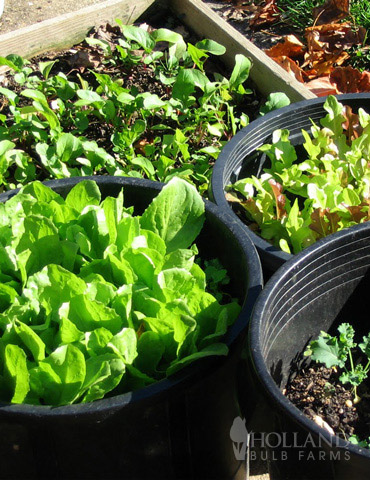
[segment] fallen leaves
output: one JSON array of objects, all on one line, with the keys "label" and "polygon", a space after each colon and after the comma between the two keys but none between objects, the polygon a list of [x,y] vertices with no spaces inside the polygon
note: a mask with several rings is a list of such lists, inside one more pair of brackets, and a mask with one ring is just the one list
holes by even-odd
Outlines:
[{"label": "fallen leaves", "polygon": [[250,20],[250,24],[251,28],[255,29],[270,24],[274,23],[280,19],[280,11],[276,3],[276,0],[267,0],[263,6],[263,4],[257,7],[257,9],[254,14]]},{"label": "fallen leaves", "polygon": [[330,80],[336,87],[341,93],[347,93],[370,92],[370,72],[366,71],[362,72],[349,66],[346,67],[336,68],[331,72],[330,76]]},{"label": "fallen leaves", "polygon": [[287,56],[278,56],[276,57],[272,57],[275,62],[277,63],[292,76],[296,78],[299,82],[304,82],[304,71],[298,66],[296,62],[289,57]]},{"label": "fallen leaves", "polygon": [[314,23],[316,25],[329,24],[327,23],[335,22],[348,16],[349,14],[349,0],[328,0],[325,4],[314,8],[312,12],[313,13]]},{"label": "fallen leaves", "polygon": [[348,49],[354,45],[361,44],[364,42],[366,35],[366,30],[362,27],[355,28],[352,24],[347,22],[343,23],[335,23],[315,26],[306,28],[305,33],[308,49],[311,52],[324,50],[323,51],[330,53],[334,51]]},{"label": "fallen leaves", "polygon": [[[243,26],[239,28],[270,57],[298,81],[302,83],[317,96],[325,96],[330,94],[370,92],[370,71],[363,72],[356,68],[348,66],[354,51],[360,50],[364,56],[368,52],[370,59],[370,47],[364,47],[367,35],[366,28],[353,24],[350,10],[350,0],[328,0],[322,5],[312,9],[313,26],[306,28],[301,37],[291,34],[282,36],[279,27],[282,17],[276,0],[224,0],[225,6],[221,14],[224,19]],[[270,48],[265,47],[272,44],[274,36],[278,36],[281,40]],[[262,36],[270,38],[265,40]]]},{"label": "fallen leaves", "polygon": [[328,0],[321,6],[313,9],[314,26],[304,29],[305,44],[293,35],[286,36],[282,41],[264,52],[273,59],[300,82],[305,84],[310,90],[318,96],[325,96],[329,94],[365,92],[370,91],[370,73],[361,71],[349,66],[343,66],[350,58],[349,50],[353,47],[363,45],[367,34],[366,30],[349,22],[338,22],[350,15],[349,8],[349,0]]},{"label": "fallen leaves", "polygon": [[306,83],[306,87],[310,89],[314,94],[320,97],[320,96],[335,95],[339,93],[339,92],[335,85],[332,84],[329,77],[323,77],[319,78],[316,78]]},{"label": "fallen leaves", "polygon": [[71,68],[78,69],[83,72],[86,68],[97,68],[101,65],[102,61],[102,56],[100,52],[89,50],[83,50],[81,49],[71,55],[69,61]]},{"label": "fallen leaves", "polygon": [[283,42],[277,44],[264,52],[299,81],[303,83],[305,74],[302,68],[300,68],[296,60],[304,57],[305,51],[306,50],[304,45],[295,35],[287,35]]},{"label": "fallen leaves", "polygon": [[264,51],[271,57],[274,58],[282,56],[287,56],[293,59],[304,56],[305,51],[305,47],[303,43],[294,35],[287,35],[284,39],[284,41],[275,45],[268,50]]}]

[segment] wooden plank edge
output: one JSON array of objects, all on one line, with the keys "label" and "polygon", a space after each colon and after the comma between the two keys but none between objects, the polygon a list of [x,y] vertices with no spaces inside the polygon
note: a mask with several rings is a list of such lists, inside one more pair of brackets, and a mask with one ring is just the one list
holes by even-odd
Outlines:
[{"label": "wooden plank edge", "polygon": [[226,47],[226,52],[221,59],[229,66],[233,67],[236,54],[243,54],[251,59],[252,63],[250,77],[262,94],[267,95],[273,92],[283,92],[294,102],[306,99],[316,98],[316,95],[298,81],[234,28],[230,25],[208,6],[199,0],[169,0],[169,4],[173,10],[185,24],[200,36],[209,38],[218,42]]},{"label": "wooden plank edge", "polygon": [[7,33],[0,36],[0,56],[5,56],[9,54],[17,54],[27,58],[43,53],[49,50],[60,50],[64,48],[68,48],[82,41],[90,29],[96,26],[106,23],[114,23],[115,18],[119,18],[126,24],[132,23],[153,4],[155,0],[108,0],[97,5],[94,5],[49,19],[42,22]]}]

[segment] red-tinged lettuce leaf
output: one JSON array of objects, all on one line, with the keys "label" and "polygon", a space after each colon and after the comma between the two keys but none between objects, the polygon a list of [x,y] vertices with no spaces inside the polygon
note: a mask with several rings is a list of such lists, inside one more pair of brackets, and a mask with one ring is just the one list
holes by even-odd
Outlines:
[{"label": "red-tinged lettuce leaf", "polygon": [[283,191],[283,186],[274,180],[270,178],[269,182],[275,198],[277,219],[281,219],[281,218],[286,216],[287,214],[285,207],[286,203],[286,196],[282,193]]},{"label": "red-tinged lettuce leaf", "polygon": [[332,212],[328,209],[317,208],[312,212],[311,216],[312,222],[309,226],[312,230],[316,232],[320,238],[324,237],[339,230],[340,217],[337,212]]}]

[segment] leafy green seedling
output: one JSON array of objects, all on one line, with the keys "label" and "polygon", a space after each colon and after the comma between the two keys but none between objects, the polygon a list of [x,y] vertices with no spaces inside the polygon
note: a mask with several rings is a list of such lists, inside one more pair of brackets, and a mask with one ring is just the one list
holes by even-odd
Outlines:
[{"label": "leafy green seedling", "polygon": [[297,253],[321,238],[343,229],[370,219],[369,206],[369,188],[370,170],[368,160],[370,149],[370,115],[360,108],[357,114],[346,108],[333,96],[328,96],[324,104],[327,115],[320,120],[320,125],[313,123],[310,131],[302,130],[303,144],[299,147],[291,142],[290,133],[286,128],[272,132],[272,142],[261,146],[259,150],[270,160],[270,166],[266,161],[259,177],[253,176],[243,178],[231,185],[227,185],[227,190],[241,206],[248,222],[254,224],[255,230],[265,239],[288,253]]},{"label": "leafy green seedling", "polygon": [[[358,344],[354,342],[354,329],[349,323],[342,323],[338,328],[339,336],[332,336],[326,332],[321,332],[317,340],[311,341],[305,352],[305,356],[309,356],[313,360],[324,365],[328,368],[338,368],[342,372],[339,378],[344,385],[348,383],[353,387],[354,399],[354,403],[358,403],[361,400],[357,393],[358,386],[367,378],[370,367],[370,333],[367,337],[363,337],[362,343]],[[367,360],[364,364],[354,362],[354,350],[358,347],[365,356]]]},{"label": "leafy green seedling", "polygon": [[203,264],[206,277],[207,287],[208,291],[214,295],[220,302],[223,298],[222,287],[230,283],[230,279],[227,273],[226,269],[223,268],[222,265],[218,259],[212,259],[210,260],[204,260]]},{"label": "leafy green seedling", "polygon": [[201,193],[206,195],[214,162],[226,141],[249,122],[245,107],[252,92],[245,86],[251,66],[250,60],[242,55],[236,55],[234,67],[229,75],[208,74],[207,63],[212,57],[222,55],[226,49],[214,40],[204,39],[194,44],[186,43],[179,33],[163,28],[148,32],[143,28],[118,22],[123,35],[113,45],[107,41],[90,37],[86,41],[95,50],[94,54],[101,62],[95,68],[76,75],[74,69],[67,75],[57,70],[62,62],[50,61],[32,65],[18,56],[0,57],[0,64],[9,66],[20,86],[16,93],[1,86],[0,94],[4,96],[4,108],[0,116],[0,141],[12,142],[13,147],[0,154],[1,173],[0,187],[7,189],[21,186],[31,180],[101,174],[138,177],[167,182],[174,176],[184,178],[196,185]]},{"label": "leafy green seedling", "polygon": [[288,96],[284,93],[282,92],[275,92],[269,94],[264,104],[260,109],[260,113],[261,115],[265,115],[265,114],[275,110],[289,105],[290,104],[290,100]]},{"label": "leafy green seedling", "polygon": [[364,440],[360,440],[360,438],[356,435],[352,435],[347,439],[354,445],[356,445],[363,448],[367,448],[370,449],[370,437]]}]

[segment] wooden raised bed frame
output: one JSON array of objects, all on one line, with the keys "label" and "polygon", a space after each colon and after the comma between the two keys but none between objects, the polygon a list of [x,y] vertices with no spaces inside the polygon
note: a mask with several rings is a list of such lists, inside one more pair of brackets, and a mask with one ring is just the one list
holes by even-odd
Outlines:
[{"label": "wooden raised bed frame", "polygon": [[[52,50],[57,50],[70,47],[82,41],[91,28],[108,22],[113,23],[116,18],[120,18],[124,23],[129,24],[135,22],[156,0],[108,0],[99,4],[87,7],[80,10],[59,16],[15,31],[0,35],[0,56],[5,56],[12,53],[28,58]],[[292,102],[315,97],[307,88],[290,75],[264,53],[200,0],[157,0],[170,6],[183,22],[202,38],[210,38],[226,46],[226,52],[223,56],[223,60],[226,65],[233,66],[236,53],[243,54],[252,59],[252,66],[250,74],[251,79],[263,95],[278,91],[286,93]]]},{"label": "wooden raised bed frame", "polygon": [[190,27],[200,36],[206,37],[217,41],[226,47],[227,51],[224,57],[225,64],[233,65],[235,55],[239,53],[244,54],[252,60],[252,65],[250,76],[260,92],[265,95],[278,91],[286,93],[289,98],[293,102],[316,97],[311,91],[287,72],[233,27],[230,25],[209,7],[200,0],[169,0],[169,3],[172,7],[181,17],[182,21]]},{"label": "wooden raised bed frame", "polygon": [[56,17],[15,31],[0,35],[0,56],[5,56],[9,54],[17,54],[27,58],[52,50],[60,50],[64,48],[68,48],[84,40],[88,31],[94,27],[106,23],[114,23],[115,18],[120,18],[124,24],[128,24],[132,23],[153,4],[155,0],[108,0],[99,4],[90,6],[73,12],[61,15]]}]

